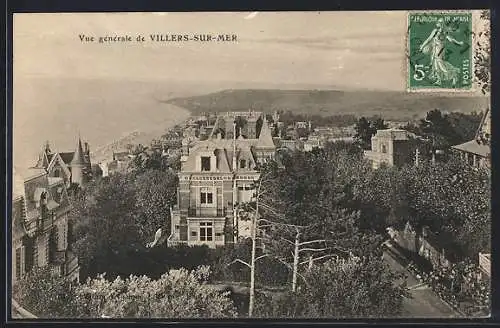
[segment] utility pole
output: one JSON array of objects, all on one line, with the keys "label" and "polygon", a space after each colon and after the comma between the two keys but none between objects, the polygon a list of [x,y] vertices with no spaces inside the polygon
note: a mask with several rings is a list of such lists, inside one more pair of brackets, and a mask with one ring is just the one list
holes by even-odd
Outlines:
[{"label": "utility pole", "polygon": [[299,251],[300,241],[299,236],[300,238],[300,232],[298,228],[296,226],[296,233],[294,247],[294,257],[293,266],[292,287],[292,292],[296,291],[297,282],[297,278],[299,261]]},{"label": "utility pole", "polygon": [[233,124],[233,155],[232,166],[233,176],[233,198],[232,202],[233,210],[233,242],[236,243],[238,239],[238,220],[236,204],[237,202],[237,189],[236,174],[237,176],[236,167],[237,163],[236,162],[236,119],[234,119]]},{"label": "utility pole", "polygon": [[251,233],[252,243],[251,257],[250,274],[250,280],[249,303],[249,312],[248,314],[251,318],[253,314],[254,305],[255,291],[255,272],[256,250],[256,241],[257,225],[258,221],[257,217],[258,213],[258,200],[256,203],[256,210],[255,215],[252,216],[252,229]]}]

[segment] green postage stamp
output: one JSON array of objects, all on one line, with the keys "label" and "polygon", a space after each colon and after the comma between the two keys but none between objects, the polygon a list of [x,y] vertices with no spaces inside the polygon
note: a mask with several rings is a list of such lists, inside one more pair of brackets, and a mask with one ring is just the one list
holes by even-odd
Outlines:
[{"label": "green postage stamp", "polygon": [[467,91],[472,89],[473,78],[472,39],[472,14],[465,12],[410,12],[408,16],[408,87],[410,91],[427,90],[442,90]]}]

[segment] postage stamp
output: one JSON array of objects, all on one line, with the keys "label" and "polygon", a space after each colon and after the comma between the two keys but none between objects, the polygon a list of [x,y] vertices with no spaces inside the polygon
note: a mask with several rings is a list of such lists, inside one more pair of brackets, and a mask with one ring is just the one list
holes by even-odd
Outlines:
[{"label": "postage stamp", "polygon": [[409,91],[427,90],[431,89],[438,90],[468,91],[472,89],[473,81],[473,68],[472,16],[470,12],[445,12],[441,13],[433,12],[415,12],[408,14],[408,67],[407,71],[408,87]]}]

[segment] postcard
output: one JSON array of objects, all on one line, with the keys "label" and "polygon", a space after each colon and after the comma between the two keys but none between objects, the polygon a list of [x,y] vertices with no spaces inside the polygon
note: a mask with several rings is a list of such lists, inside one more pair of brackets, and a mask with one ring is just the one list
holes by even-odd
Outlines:
[{"label": "postcard", "polygon": [[13,93],[11,246],[12,320],[67,319],[159,319],[163,321],[188,319],[311,318],[328,320],[462,318],[490,317],[491,309],[491,199],[490,14],[488,10],[405,11],[53,13],[15,13],[13,19]]}]

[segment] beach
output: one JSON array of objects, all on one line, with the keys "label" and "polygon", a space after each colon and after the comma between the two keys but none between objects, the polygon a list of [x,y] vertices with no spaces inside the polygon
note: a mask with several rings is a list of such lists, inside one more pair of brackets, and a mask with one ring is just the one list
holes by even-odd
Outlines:
[{"label": "beach", "polygon": [[124,139],[128,142],[148,144],[154,138],[161,136],[165,131],[188,118],[190,114],[188,110],[162,102],[172,97],[191,95],[189,87],[162,81],[141,81],[65,79],[25,78],[14,82],[13,131],[13,165],[22,169],[34,165],[42,146],[48,141],[53,151],[63,152],[74,151],[79,136],[88,143],[95,162],[113,154],[106,153],[107,145]]}]

